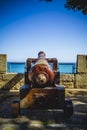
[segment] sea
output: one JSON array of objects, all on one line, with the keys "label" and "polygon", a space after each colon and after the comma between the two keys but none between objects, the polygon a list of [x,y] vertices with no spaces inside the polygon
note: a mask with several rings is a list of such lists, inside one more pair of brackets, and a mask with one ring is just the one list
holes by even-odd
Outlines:
[{"label": "sea", "polygon": [[[26,70],[26,66],[25,62],[7,62],[7,73],[24,73]],[[76,63],[71,63],[73,62],[69,63],[67,62],[65,63],[66,62],[62,62],[58,64],[58,69],[61,74],[65,73],[64,74],[70,73],[68,74],[72,74],[76,73]]]}]

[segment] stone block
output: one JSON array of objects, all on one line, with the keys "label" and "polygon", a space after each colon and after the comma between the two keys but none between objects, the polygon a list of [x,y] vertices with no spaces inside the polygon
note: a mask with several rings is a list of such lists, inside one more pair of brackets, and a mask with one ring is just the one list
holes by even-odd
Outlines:
[{"label": "stone block", "polygon": [[64,82],[61,84],[65,86],[65,88],[71,89],[74,88],[74,82]]},{"label": "stone block", "polygon": [[8,81],[14,78],[17,74],[13,74],[9,73],[7,74],[3,74],[2,79],[4,81]]},{"label": "stone block", "polygon": [[1,74],[6,73],[7,69],[7,55],[5,54],[0,54],[0,72]]},{"label": "stone block", "polygon": [[4,74],[0,75],[0,90],[2,88],[6,90],[10,90],[14,88],[14,90],[16,90],[20,89],[20,88],[24,83],[24,75],[22,74]]},{"label": "stone block", "polygon": [[76,87],[79,88],[87,88],[87,74],[76,74]]},{"label": "stone block", "polygon": [[73,82],[74,80],[74,74],[61,74],[60,76],[60,80],[67,82]]},{"label": "stone block", "polygon": [[66,89],[67,88],[74,88],[74,84],[75,78],[74,74],[61,74],[60,77],[60,84],[64,85]]},{"label": "stone block", "polygon": [[77,73],[87,73],[87,55],[77,55]]}]

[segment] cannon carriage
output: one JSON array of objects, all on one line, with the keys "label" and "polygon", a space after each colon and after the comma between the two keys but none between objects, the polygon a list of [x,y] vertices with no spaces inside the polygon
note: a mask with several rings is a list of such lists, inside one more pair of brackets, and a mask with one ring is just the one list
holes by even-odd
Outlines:
[{"label": "cannon carriage", "polygon": [[12,104],[12,112],[13,116],[18,116],[19,112],[20,114],[21,109],[62,109],[64,112],[65,117],[69,117],[72,116],[73,112],[73,105],[71,100],[66,100],[65,97],[65,87],[61,85],[60,84],[60,73],[58,69],[58,60],[55,58],[46,58],[46,56],[44,52],[42,51],[38,53],[38,58],[28,58],[26,62],[25,82],[25,83],[20,89],[20,100],[14,100]]}]

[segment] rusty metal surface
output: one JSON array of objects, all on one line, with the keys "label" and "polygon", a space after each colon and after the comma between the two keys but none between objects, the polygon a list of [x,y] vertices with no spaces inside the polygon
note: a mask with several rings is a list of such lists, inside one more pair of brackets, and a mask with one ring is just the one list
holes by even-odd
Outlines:
[{"label": "rusty metal surface", "polygon": [[60,74],[58,68],[58,60],[55,58],[47,58],[46,59],[45,54],[44,52],[40,52],[39,54],[38,52],[39,56],[38,58],[27,58],[26,62],[26,66],[25,79],[25,84],[31,84],[29,85],[34,84],[43,85],[43,83],[45,87],[48,86],[49,83],[50,85],[54,82],[59,84],[60,82]]},{"label": "rusty metal surface", "polygon": [[[63,108],[65,100],[65,91],[64,87],[63,89],[60,89],[60,87],[56,87],[50,88],[52,87],[48,87],[44,88],[34,88],[30,89],[30,90],[26,96],[25,97],[23,96],[23,99],[22,98],[21,96],[20,107],[23,108],[39,108],[43,109],[47,108],[45,109],[50,108]],[[20,95],[22,96],[23,94],[24,96],[24,89],[22,91],[21,89],[21,93]],[[26,90],[26,87],[25,89]]]},{"label": "rusty metal surface", "polygon": [[[47,108],[59,108],[63,109],[65,102],[65,91],[57,89],[59,88],[57,86],[56,88],[56,83],[59,83],[60,75],[59,71],[58,70],[58,62],[56,58],[45,58],[45,53],[41,51],[41,52],[38,53],[38,58],[28,58],[26,62],[26,70],[27,72],[25,74],[25,88],[22,87],[20,90],[20,108]],[[29,88],[29,89],[26,88],[26,84]],[[52,65],[49,64],[51,63]]]},{"label": "rusty metal surface", "polygon": [[[49,63],[53,63],[53,68],[56,72],[58,68],[58,62],[56,58],[45,58],[48,62]],[[28,58],[26,62],[27,70],[28,71],[30,70],[28,69],[32,66],[30,66],[32,62],[33,64],[39,59],[37,58]]]}]

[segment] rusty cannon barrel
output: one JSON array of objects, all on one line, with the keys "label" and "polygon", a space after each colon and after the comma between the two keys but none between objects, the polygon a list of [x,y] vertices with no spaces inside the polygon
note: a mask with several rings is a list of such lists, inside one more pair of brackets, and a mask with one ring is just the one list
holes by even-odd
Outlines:
[{"label": "rusty cannon barrel", "polygon": [[47,60],[45,58],[46,54],[45,56],[45,53],[42,51],[38,53],[38,58],[35,64],[31,66],[31,67],[28,73],[28,78],[31,83],[35,85],[42,86],[49,84],[52,84],[54,82],[54,78],[55,76],[54,72],[52,68],[49,64]]}]

